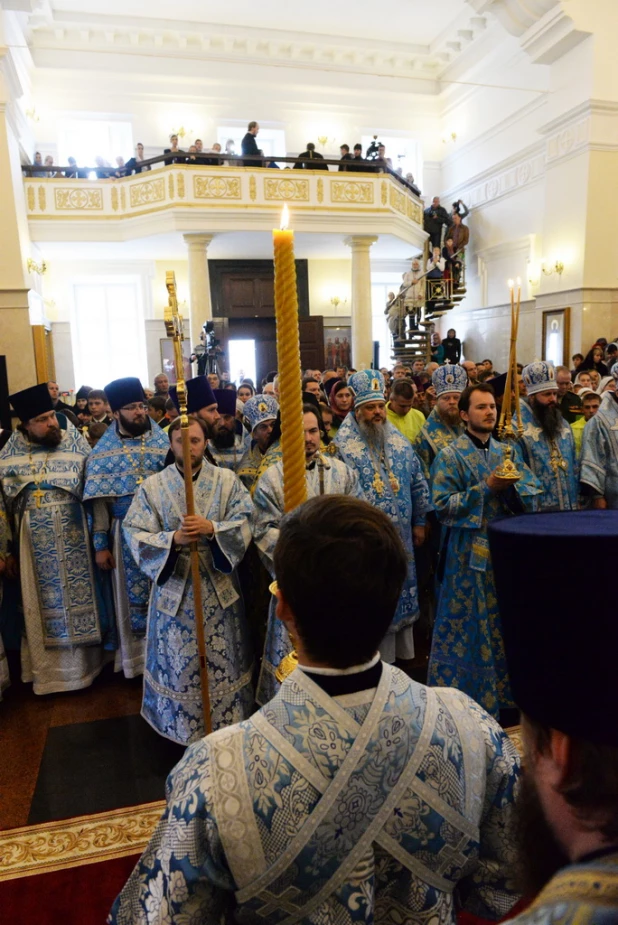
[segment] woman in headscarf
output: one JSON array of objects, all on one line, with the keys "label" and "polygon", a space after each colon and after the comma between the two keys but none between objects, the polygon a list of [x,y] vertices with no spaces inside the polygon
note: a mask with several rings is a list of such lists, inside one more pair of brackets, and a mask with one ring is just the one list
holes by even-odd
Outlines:
[{"label": "woman in headscarf", "polygon": [[596,390],[599,395],[603,395],[607,391],[616,391],[616,381],[613,376],[609,375],[601,378],[597,387]]},{"label": "woman in headscarf", "polygon": [[585,358],[578,371],[593,370],[599,373],[600,376],[608,376],[608,370],[604,360],[604,351],[602,346],[598,344],[595,344],[588,353]]},{"label": "woman in headscarf", "polygon": [[333,420],[331,429],[329,433],[329,437],[335,437],[338,429],[345,419],[348,413],[352,410],[354,401],[353,394],[346,381],[342,379],[332,380],[326,384],[330,385],[329,402],[331,408],[333,412]]}]

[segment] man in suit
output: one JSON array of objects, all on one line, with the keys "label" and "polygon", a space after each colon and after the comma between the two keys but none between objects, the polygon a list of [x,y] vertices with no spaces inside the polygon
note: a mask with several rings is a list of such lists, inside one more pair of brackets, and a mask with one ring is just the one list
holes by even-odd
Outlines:
[{"label": "man in suit", "polygon": [[[259,131],[259,124],[255,121],[251,121],[248,125],[248,130],[242,140],[241,147],[242,156],[259,156],[263,154],[262,150],[257,147],[256,137]],[[252,160],[244,162],[244,166],[255,167],[259,167],[264,166],[260,163]]]}]

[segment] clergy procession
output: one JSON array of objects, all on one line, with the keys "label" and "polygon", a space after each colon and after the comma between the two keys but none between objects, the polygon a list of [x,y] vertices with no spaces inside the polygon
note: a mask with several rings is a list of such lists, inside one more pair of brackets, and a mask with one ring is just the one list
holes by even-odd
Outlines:
[{"label": "clergy procession", "polygon": [[[563,569],[572,542],[590,536],[604,562],[617,554],[616,491],[615,392],[609,392],[584,430],[581,464],[557,404],[555,369],[545,360],[524,367],[520,388],[514,362],[505,380],[470,381],[464,367],[447,363],[432,372],[433,407],[412,441],[394,419],[407,391],[373,368],[334,376],[312,370],[318,390],[296,387],[301,483],[291,484],[281,375],[272,393],[212,388],[206,375],[179,382],[168,391],[179,414],[155,423],[140,379],[128,377],[105,384],[103,409],[111,422],[92,448],[44,382],[10,396],[19,424],[0,451],[2,577],[20,582],[22,607],[21,678],[39,696],[87,688],[109,664],[127,679],[143,677],[141,717],[161,736],[187,749],[167,781],[167,806],[148,846],[109,913],[110,925],[251,922],[458,922],[464,911],[476,921],[606,923],[618,921],[615,870],[618,840],[618,740],[612,715],[618,703],[613,656],[618,630],[607,608],[587,612],[595,632],[583,639]],[[327,429],[320,399],[340,381],[350,394],[349,410]],[[424,660],[421,612],[430,613],[430,651]],[[0,687],[10,684],[4,648],[0,648]],[[522,719],[525,777],[518,737],[508,733]],[[291,487],[302,501],[290,504]]]}]

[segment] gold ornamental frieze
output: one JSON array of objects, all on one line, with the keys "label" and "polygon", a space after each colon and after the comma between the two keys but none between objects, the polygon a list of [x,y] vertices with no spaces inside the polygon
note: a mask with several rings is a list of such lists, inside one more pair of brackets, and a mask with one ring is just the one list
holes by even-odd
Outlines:
[{"label": "gold ornamental frieze", "polygon": [[422,210],[420,204],[409,198],[407,198],[407,215],[410,219],[418,224],[422,224]]},{"label": "gold ornamental frieze", "polygon": [[381,180],[381,199],[382,205],[387,205],[388,199],[388,185],[386,180]]},{"label": "gold ornamental frieze", "polygon": [[165,183],[163,178],[146,181],[130,186],[130,206],[133,208],[157,202],[161,202],[165,201]]},{"label": "gold ornamental frieze", "polygon": [[374,190],[373,183],[358,181],[354,182],[350,181],[338,181],[331,181],[331,200],[334,202],[355,202],[367,204],[374,202]]},{"label": "gold ornamental frieze", "polygon": [[29,186],[27,190],[27,199],[28,211],[33,212],[35,208],[35,196],[33,187]]},{"label": "gold ornamental frieze", "polygon": [[174,198],[174,177],[171,171],[168,177],[168,182],[169,198],[172,199]]},{"label": "gold ornamental frieze", "polygon": [[177,183],[178,199],[185,199],[185,181],[183,173],[177,173]]},{"label": "gold ornamental frieze", "polygon": [[324,199],[324,180],[320,177],[317,181],[317,193],[318,203],[322,204]]},{"label": "gold ornamental frieze", "polygon": [[111,192],[111,200],[112,208],[114,212],[118,211],[119,203],[119,196],[117,187],[113,185]]},{"label": "gold ornamental frieze", "polygon": [[257,193],[257,186],[255,177],[252,175],[249,182],[250,196],[251,201],[255,201]]},{"label": "gold ornamental frieze", "polygon": [[240,177],[208,177],[199,175],[193,177],[194,195],[195,199],[233,199],[238,200],[242,198]]},{"label": "gold ornamental frieze", "polygon": [[309,181],[305,179],[275,179],[265,178],[264,183],[264,196],[267,201],[309,201]]},{"label": "gold ornamental frieze", "polygon": [[404,193],[391,186],[390,191],[390,206],[404,215],[406,215],[406,197]]},{"label": "gold ornamental frieze", "polygon": [[124,185],[120,187],[120,202],[122,211],[126,210],[126,194]]},{"label": "gold ornamental frieze", "polygon": [[104,207],[103,202],[103,193],[102,189],[89,189],[65,187],[54,187],[54,193],[55,207],[56,211],[103,211]]},{"label": "gold ornamental frieze", "polygon": [[38,199],[40,211],[46,211],[46,192],[44,186],[39,185],[38,190]]}]

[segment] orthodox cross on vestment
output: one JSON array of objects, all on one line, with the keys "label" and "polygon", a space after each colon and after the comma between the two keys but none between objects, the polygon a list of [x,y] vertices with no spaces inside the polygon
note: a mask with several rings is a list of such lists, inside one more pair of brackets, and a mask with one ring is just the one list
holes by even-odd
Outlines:
[{"label": "orthodox cross on vestment", "polygon": [[38,485],[36,489],[32,492],[32,496],[35,500],[36,509],[41,507],[41,500],[45,495],[45,491],[41,489]]}]

